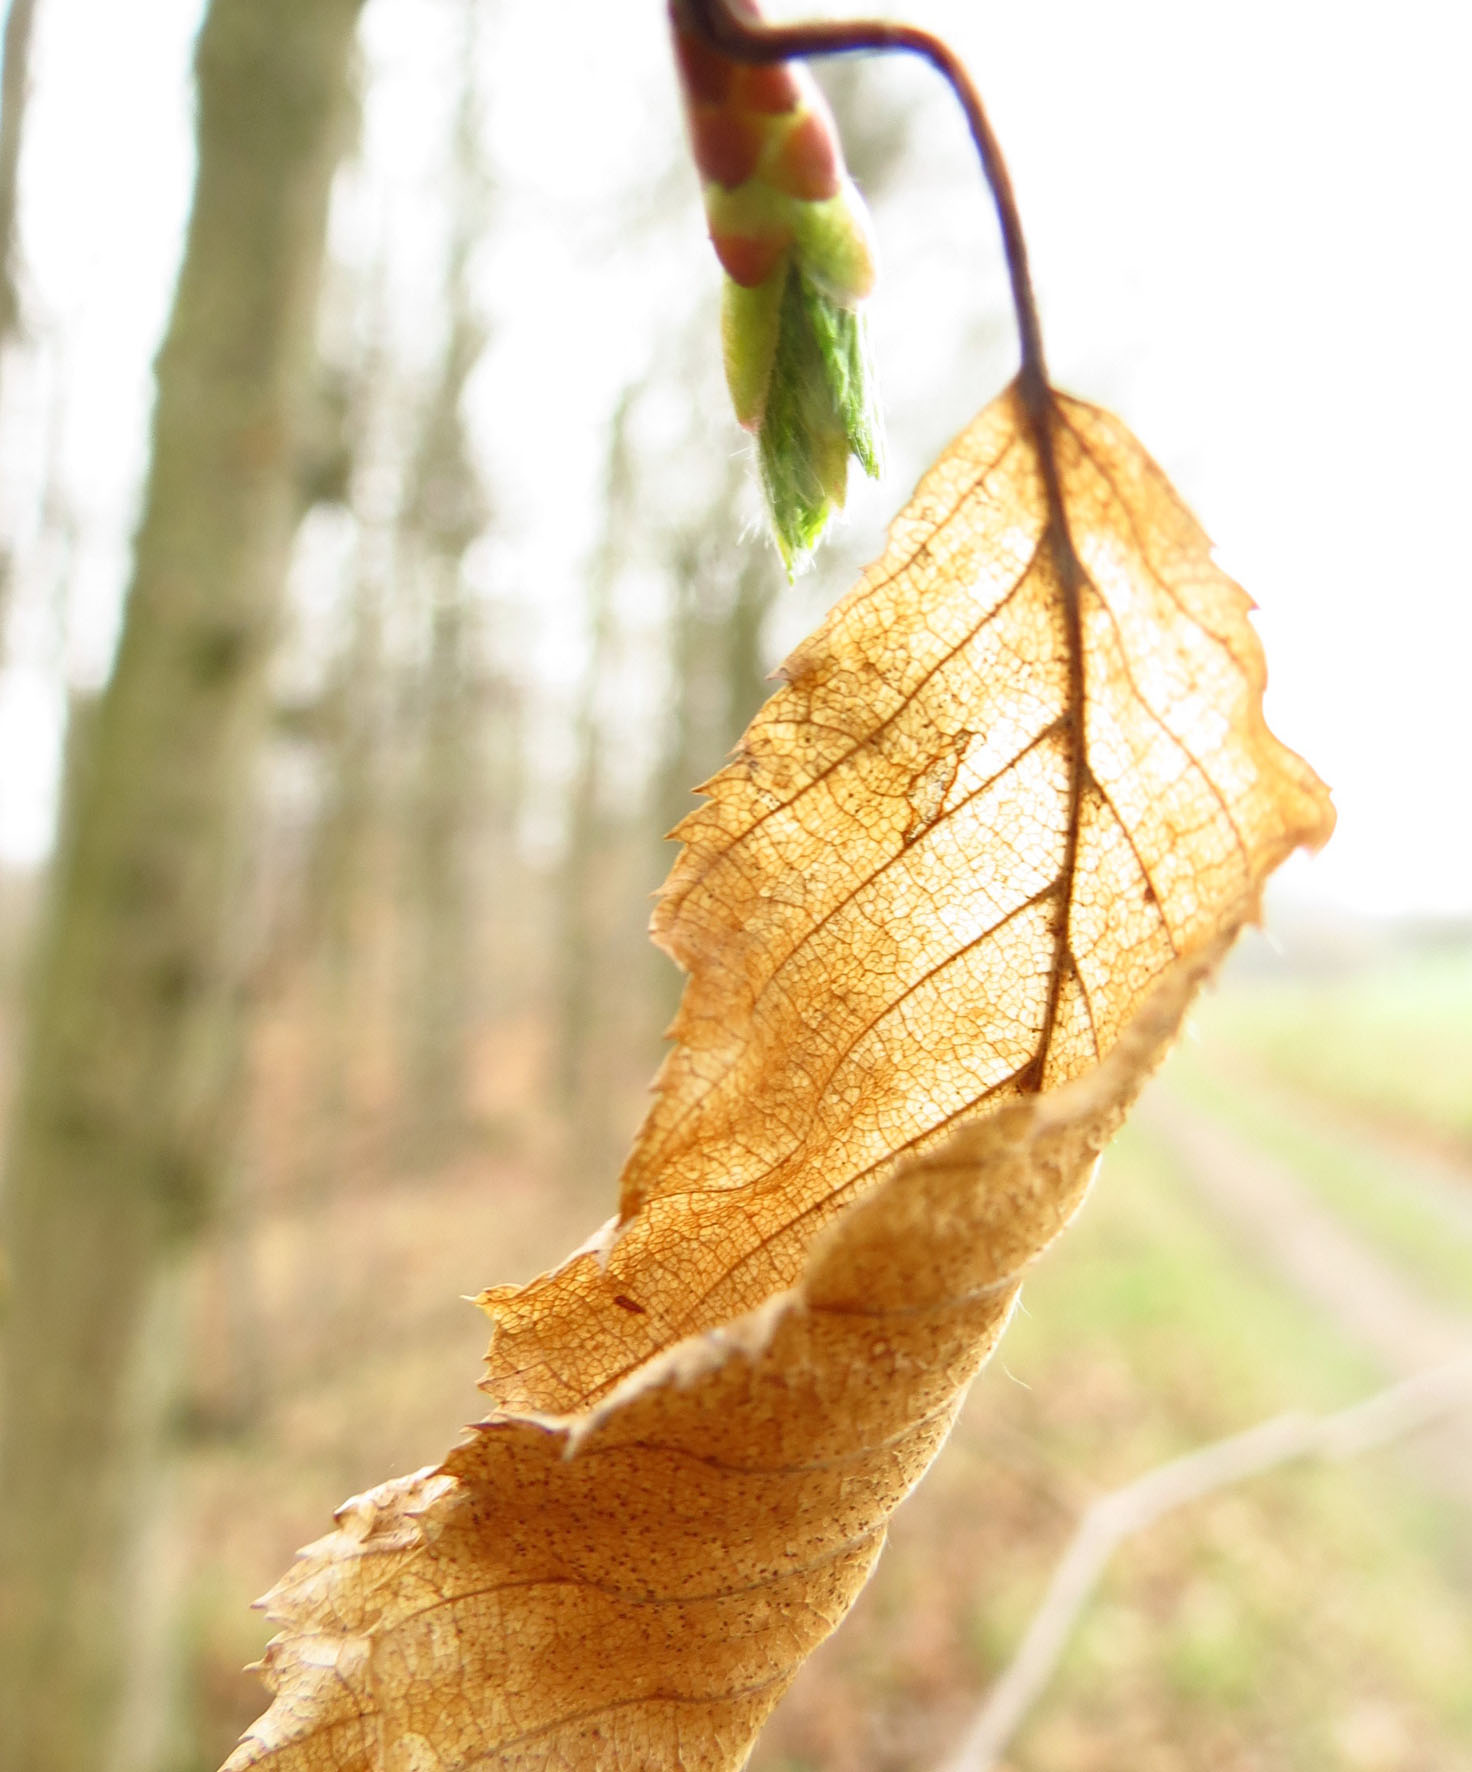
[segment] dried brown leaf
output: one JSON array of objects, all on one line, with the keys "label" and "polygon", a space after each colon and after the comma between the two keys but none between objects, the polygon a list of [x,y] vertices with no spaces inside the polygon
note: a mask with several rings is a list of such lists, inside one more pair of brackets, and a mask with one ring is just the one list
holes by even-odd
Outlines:
[{"label": "dried brown leaf", "polygon": [[[1043,478],[1014,392],[992,403],[924,478],[881,558],[784,669],[788,686],[768,702],[680,835],[686,842],[655,915],[655,937],[691,974],[655,1102],[624,1171],[618,1243],[582,1255],[533,1288],[486,1296],[497,1323],[485,1387],[505,1406],[563,1410],[584,1406],[662,1345],[743,1312],[792,1279],[815,1232],[893,1164],[969,1114],[1077,1075],[1107,1049],[1166,966],[1254,916],[1262,881],[1297,843],[1325,840],[1333,818],[1317,778],[1267,732],[1260,713],[1265,671],[1243,591],[1211,564],[1209,541],[1139,444],[1107,412],[1060,397],[1055,447],[1075,546],[1091,582],[1082,599],[1085,697],[1074,705],[1059,563],[1049,545]],[[1079,786],[1076,847],[1069,844],[1074,782]]]},{"label": "dried brown leaf", "polygon": [[228,1766],[390,1772],[497,1767],[734,1767],[802,1659],[840,1620],[877,1556],[888,1515],[935,1455],[968,1383],[1000,1334],[1024,1268],[1074,1211],[1099,1152],[1176,1027],[1191,992],[1256,907],[1263,878],[1297,843],[1323,841],[1333,822],[1323,787],[1262,724],[1263,667],[1244,594],[1211,564],[1206,538],[1124,426],[1096,408],[1058,398],[1052,434],[1070,541],[1050,519],[1042,463],[1012,390],[985,410],[925,478],[875,566],[786,667],[786,679],[680,834],[686,842],[656,915],[656,936],[692,974],[654,1104],[624,1173],[620,1220],[549,1276],[484,1298],[497,1323],[485,1382],[498,1407],[443,1464],[354,1500],[267,1600],[285,1628],[266,1655],[276,1699]]}]

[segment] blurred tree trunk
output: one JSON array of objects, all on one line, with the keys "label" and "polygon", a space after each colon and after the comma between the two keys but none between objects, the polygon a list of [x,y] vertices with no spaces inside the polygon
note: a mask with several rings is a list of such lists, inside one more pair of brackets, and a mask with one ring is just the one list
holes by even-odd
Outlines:
[{"label": "blurred tree trunk", "polygon": [[234,920],[256,760],[266,718],[266,677],[295,516],[294,447],[310,355],[329,186],[342,139],[350,51],[362,0],[212,0],[197,49],[199,163],[192,216],[170,326],[158,360],[152,458],[117,660],[68,794],[70,817],[32,980],[31,1014],[8,1153],[2,1227],[8,1268],[0,1414],[0,1766],[34,1772],[88,1772],[147,1763],[147,1744],[126,1737],[140,1716],[157,1725],[166,1694],[128,1692],[130,1674],[152,1654],[139,1640],[136,1554],[161,1458],[180,1349],[175,1299],[182,1254],[208,1217],[235,1121],[238,994]]},{"label": "blurred tree trunk", "polygon": [[[0,67],[0,367],[5,349],[20,332],[18,224],[18,178],[24,121],[29,93],[29,68],[36,0],[12,0],[6,18]],[[9,607],[13,568],[9,547],[0,547],[0,639],[3,635]]]},{"label": "blurred tree trunk", "polygon": [[18,176],[24,119],[29,92],[29,64],[36,0],[11,0],[6,22],[3,45],[3,69],[0,73],[0,346],[9,340],[19,328],[18,259]]},{"label": "blurred tree trunk", "polygon": [[[723,766],[749,721],[769,693],[763,644],[764,628],[782,577],[775,550],[744,535],[743,502],[749,468],[735,459],[719,498],[677,545],[668,635],[671,687],[660,762],[654,785],[654,818],[661,835],[670,832],[695,805],[694,789]],[[658,1011],[666,1021],[673,1014],[684,986],[684,975],[661,963],[655,968]],[[661,854],[666,867],[672,855],[666,848]]]},{"label": "blurred tree trunk", "polygon": [[383,616],[385,575],[379,557],[381,536],[361,533],[353,580],[349,639],[325,698],[323,730],[329,783],[312,859],[309,916],[319,951],[321,1019],[312,1057],[318,1068],[316,1122],[307,1140],[305,1176],[309,1197],[320,1202],[346,1168],[346,1139],[365,1002],[361,977],[368,935],[365,924],[382,812],[381,751],[384,728]]},{"label": "blurred tree trunk", "polygon": [[411,1043],[407,1063],[412,1147],[420,1154],[442,1154],[466,1123],[469,1019],[475,992],[470,871],[473,820],[480,797],[475,767],[478,701],[485,683],[476,614],[465,580],[465,557],[484,529],[488,510],[461,412],[465,388],[486,344],[469,281],[470,257],[482,230],[488,183],[481,161],[479,105],[475,88],[477,17],[474,0],[468,0],[462,65],[465,72],[452,134],[453,222],[445,284],[447,335],[439,376],[426,412],[402,521],[415,589],[428,605],[428,652],[419,683],[420,767],[409,802],[409,868],[413,925],[412,987],[405,1027]]},{"label": "blurred tree trunk", "polygon": [[773,692],[764,640],[766,626],[781,580],[770,554],[752,547],[745,554],[737,573],[733,596],[726,616],[723,649],[725,690],[724,727],[727,749],[734,746],[759,708]]},{"label": "blurred tree trunk", "polygon": [[637,484],[628,431],[637,389],[625,390],[611,425],[604,495],[603,534],[587,578],[585,617],[588,650],[574,720],[575,762],[567,809],[567,833],[559,876],[555,952],[557,972],[554,1084],[557,1109],[568,1130],[567,1161],[572,1174],[597,1176],[613,1154],[607,1032],[608,938],[612,911],[610,869],[618,871],[605,797],[604,750],[609,741],[602,707],[616,634],[614,594],[619,572],[628,559],[637,511]]},{"label": "blurred tree trunk", "polygon": [[407,859],[412,896],[412,984],[405,1021],[410,1145],[416,1156],[436,1160],[452,1147],[466,1120],[468,1029],[475,982],[469,877],[470,823],[474,793],[473,622],[459,583],[458,562],[432,557],[425,577],[431,590],[429,653],[422,678],[420,767],[408,808],[410,828]]}]

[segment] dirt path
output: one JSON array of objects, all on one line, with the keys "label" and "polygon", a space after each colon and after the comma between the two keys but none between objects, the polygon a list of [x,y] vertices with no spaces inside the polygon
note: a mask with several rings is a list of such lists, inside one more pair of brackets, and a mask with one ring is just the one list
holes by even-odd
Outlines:
[{"label": "dirt path", "polygon": [[1435,1135],[1418,1136],[1407,1127],[1392,1124],[1382,1117],[1281,1082],[1248,1053],[1214,1040],[1207,1049],[1216,1074],[1265,1102],[1276,1113],[1329,1142],[1368,1149],[1394,1178],[1398,1192],[1413,1191],[1452,1231],[1472,1242],[1472,1160]]},{"label": "dirt path", "polygon": [[[1390,1382],[1472,1351],[1472,1314],[1427,1298],[1417,1279],[1343,1223],[1302,1184],[1290,1166],[1171,1093],[1168,1086],[1155,1085],[1141,1104],[1138,1120],[1177,1154],[1183,1175],[1253,1257],[1322,1311],[1347,1338],[1379,1362]],[[1472,1501],[1472,1425],[1460,1424],[1427,1437],[1417,1448],[1420,1467],[1440,1488]],[[1393,1159],[1386,1168],[1401,1179]]]}]

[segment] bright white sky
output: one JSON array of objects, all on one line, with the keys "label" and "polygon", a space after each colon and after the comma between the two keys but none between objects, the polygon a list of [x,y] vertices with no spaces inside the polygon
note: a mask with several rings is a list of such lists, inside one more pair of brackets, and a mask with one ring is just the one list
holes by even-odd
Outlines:
[{"label": "bright white sky", "polygon": [[[1292,877],[1299,898],[1377,912],[1472,913],[1472,558],[1464,533],[1472,484],[1472,111],[1464,95],[1472,19],[1445,0],[1405,0],[1393,9],[1356,0],[1028,0],[1027,5],[918,0],[899,12],[949,33],[977,75],[1011,165],[1031,243],[1055,381],[1118,409],[1174,477],[1257,602],[1271,669],[1269,719],[1335,787],[1341,826],[1327,851]],[[201,0],[41,0],[34,117],[25,152],[23,231],[40,362],[8,369],[0,467],[0,522],[25,545],[42,467],[53,452],[79,529],[70,633],[60,642],[41,593],[65,561],[36,559],[0,694],[0,851],[25,858],[45,849],[54,784],[57,646],[74,678],[96,680],[110,646],[145,438],[149,364],[167,304],[190,180],[188,56]],[[566,673],[609,404],[685,291],[710,287],[715,272],[692,212],[690,240],[638,252],[619,237],[617,203],[664,172],[679,140],[664,56],[662,0],[486,0],[487,113],[502,191],[482,270],[495,341],[471,391],[504,528],[495,558],[542,666]],[[927,69],[895,66],[889,76],[921,120],[903,184],[877,215],[887,282],[873,319],[894,433],[890,475],[856,502],[844,561],[871,547],[922,465],[1011,372],[1016,350],[1000,326],[1001,268],[960,122]],[[444,127],[462,17],[458,0],[369,0],[366,168],[338,206],[336,248],[363,261],[390,240],[397,321],[406,349],[432,349]],[[788,633],[843,586],[829,572],[794,600]]]}]

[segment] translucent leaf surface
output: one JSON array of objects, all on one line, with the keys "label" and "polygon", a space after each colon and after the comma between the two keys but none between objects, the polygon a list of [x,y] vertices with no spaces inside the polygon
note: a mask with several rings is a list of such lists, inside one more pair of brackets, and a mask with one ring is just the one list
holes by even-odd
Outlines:
[{"label": "translucent leaf surface", "polygon": [[813,1235],[906,1152],[926,1147],[965,1116],[1080,1074],[1110,1045],[1165,968],[1254,916],[1263,878],[1296,844],[1326,839],[1333,820],[1322,785],[1265,727],[1260,711],[1265,672],[1245,593],[1211,564],[1208,539],[1120,421],[1079,401],[1058,401],[1057,450],[1074,545],[1089,578],[1080,595],[1083,697],[1072,697],[1069,629],[1037,458],[1010,392],[989,406],[925,477],[877,563],[785,666],[786,687],[769,701],[679,834],[686,844],[655,913],[655,936],[691,974],[655,1103],[624,1172],[619,1239],[513,1296],[487,1295],[499,1324],[485,1387],[506,1405],[561,1410],[587,1404],[662,1344],[748,1310],[792,1278]]},{"label": "translucent leaf surface", "polygon": [[968,1383],[999,1337],[1023,1270],[1077,1207],[1099,1151],[1168,1041],[1193,990],[1256,907],[1263,878],[1296,843],[1323,841],[1333,822],[1325,791],[1261,721],[1262,664],[1243,593],[1212,566],[1205,537],[1135,440],[1107,413],[1059,398],[1051,417],[1057,500],[1012,391],[988,408],[926,477],[876,565],[786,666],[786,678],[695,815],[656,917],[656,936],[692,974],[653,1107],[625,1171],[619,1219],[548,1277],[483,1299],[497,1322],[485,1382],[497,1408],[443,1464],[354,1500],[267,1600],[283,1629],[265,1663],[278,1697],[229,1766],[388,1772],[499,1767],[735,1767],[801,1660],[842,1618],[878,1553],[888,1516],[937,1451]]}]

